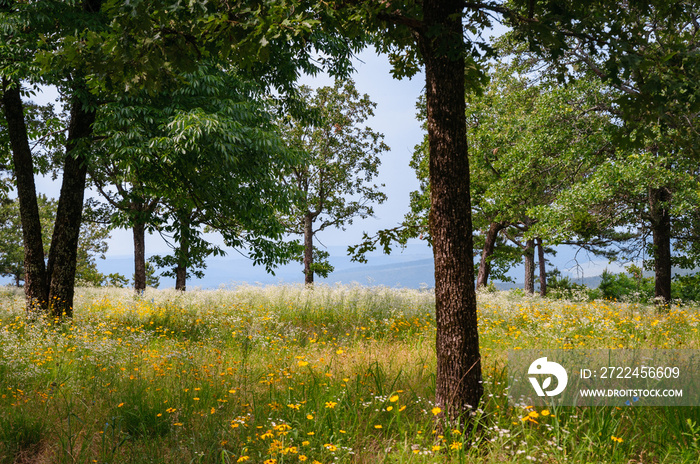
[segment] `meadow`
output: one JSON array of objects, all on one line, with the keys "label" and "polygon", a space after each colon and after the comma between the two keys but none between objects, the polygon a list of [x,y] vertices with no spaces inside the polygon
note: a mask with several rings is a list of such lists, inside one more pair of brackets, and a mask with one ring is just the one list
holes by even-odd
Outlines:
[{"label": "meadow", "polygon": [[181,292],[150,289],[141,297],[126,289],[79,289],[73,321],[57,325],[45,320],[26,320],[22,290],[7,288],[0,290],[0,463],[394,463],[584,463],[700,463],[700,407],[669,408],[655,407],[535,408],[507,403],[507,350],[535,348],[698,348],[700,315],[696,306],[673,306],[661,312],[652,306],[621,302],[575,302],[528,297],[516,291],[478,294],[485,394],[482,404],[472,410],[468,433],[438,422],[439,410],[433,403],[435,362],[434,294],[427,291],[348,286],[305,288],[298,286],[242,287],[226,290]]}]

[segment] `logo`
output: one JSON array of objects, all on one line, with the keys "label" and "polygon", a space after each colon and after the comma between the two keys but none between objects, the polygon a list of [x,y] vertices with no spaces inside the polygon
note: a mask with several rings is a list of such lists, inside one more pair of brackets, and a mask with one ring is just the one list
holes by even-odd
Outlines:
[{"label": "logo", "polygon": [[[530,366],[528,370],[528,375],[547,375],[540,386],[537,377],[528,377],[537,395],[541,397],[545,396],[555,396],[563,392],[566,387],[568,380],[568,376],[566,371],[559,363],[547,361],[545,356],[534,361]],[[552,375],[557,379],[557,386],[552,390],[547,390],[550,386],[552,382]]]}]

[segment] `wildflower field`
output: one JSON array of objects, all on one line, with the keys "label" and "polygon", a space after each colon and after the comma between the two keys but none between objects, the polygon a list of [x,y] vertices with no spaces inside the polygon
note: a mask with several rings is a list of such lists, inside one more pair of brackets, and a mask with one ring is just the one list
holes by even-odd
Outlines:
[{"label": "wildflower field", "polygon": [[149,290],[142,297],[121,289],[79,289],[73,322],[57,325],[41,320],[27,321],[22,291],[5,288],[0,293],[0,463],[379,463],[462,463],[538,462],[700,463],[700,408],[611,407],[539,409],[509,405],[506,396],[507,350],[534,348],[699,348],[698,307],[672,307],[663,313],[650,306],[609,302],[575,303],[532,298],[508,292],[479,294],[479,316],[485,389],[484,402],[472,411],[472,427],[466,434],[436,422],[440,410],[433,405],[435,360],[434,295],[426,291],[376,288],[272,286],[185,292]]}]

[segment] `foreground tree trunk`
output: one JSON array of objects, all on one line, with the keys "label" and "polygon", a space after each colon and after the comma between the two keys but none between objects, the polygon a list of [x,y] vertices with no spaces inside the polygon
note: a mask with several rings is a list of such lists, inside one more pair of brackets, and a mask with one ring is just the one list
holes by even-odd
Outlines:
[{"label": "foreground tree trunk", "polygon": [[[23,109],[18,81],[13,89],[7,80],[3,79],[3,107],[8,120],[8,132],[11,142],[16,173],[17,188],[20,199],[20,213],[25,243],[26,273],[25,281],[28,309],[48,310],[50,316],[57,318],[72,316],[78,240],[82,216],[83,199],[86,177],[86,161],[81,142],[92,134],[92,124],[95,118],[95,109],[87,109],[79,95],[86,95],[85,89],[75,90],[71,103],[71,117],[68,130],[63,178],[48,263],[44,265],[43,245],[33,175],[33,164],[23,114]],[[100,9],[102,0],[86,0],[81,5],[84,12],[97,13]],[[79,83],[81,78],[73,76],[73,82]]]},{"label": "foreground tree trunk", "polygon": [[547,293],[546,263],[543,242],[541,238],[537,238],[536,243],[538,256],[539,274],[540,292],[539,290],[540,296],[545,297]]},{"label": "foreground tree trunk", "polygon": [[484,248],[482,252],[477,278],[476,288],[487,287],[491,268],[490,257],[493,255],[498,234],[504,227],[501,223],[492,222],[486,235],[485,239]]},{"label": "foreground tree trunk", "polygon": [[48,280],[45,261],[41,226],[34,179],[34,169],[32,157],[24,115],[24,107],[21,97],[19,81],[12,83],[3,78],[2,100],[4,113],[7,123],[7,130],[11,145],[20,211],[24,249],[25,283],[24,288],[27,301],[27,311],[30,313],[47,309],[49,294]]},{"label": "foreground tree trunk", "polygon": [[653,248],[655,279],[655,296],[661,304],[667,304],[671,299],[672,266],[671,257],[671,219],[668,207],[671,198],[671,194],[668,188],[649,188],[650,220],[653,237]]},{"label": "foreground tree trunk", "polygon": [[314,281],[314,274],[311,267],[313,263],[313,220],[314,218],[312,213],[307,212],[304,218],[304,257],[303,259],[304,263],[305,285],[313,285]]},{"label": "foreground tree trunk", "polygon": [[436,376],[436,403],[450,419],[455,420],[469,408],[478,408],[483,391],[477,325],[476,296],[474,286],[473,251],[469,173],[465,115],[465,94],[462,15],[463,1],[426,0],[423,5],[424,17],[423,28],[419,36],[419,44],[425,64],[427,120],[429,145],[429,174],[431,189],[430,229],[433,240],[435,274],[437,371]]},{"label": "foreground tree trunk", "polygon": [[82,214],[87,172],[87,161],[81,142],[92,134],[92,127],[96,114],[93,109],[87,109],[80,99],[74,97],[71,107],[71,117],[68,130],[62,185],[58,204],[47,269],[50,277],[49,298],[49,311],[51,316],[55,318],[72,317],[77,257],[77,250]]},{"label": "foreground tree trunk", "polygon": [[535,248],[535,244],[533,239],[529,239],[526,243],[523,254],[524,254],[525,273],[524,280],[524,289],[526,293],[533,294],[534,292],[534,276],[535,264],[534,260]]},{"label": "foreground tree trunk", "polygon": [[144,292],[146,287],[146,275],[145,252],[145,225],[139,222],[135,222],[132,228],[134,247],[134,264],[135,268],[134,275],[134,289],[137,294],[140,294]]}]

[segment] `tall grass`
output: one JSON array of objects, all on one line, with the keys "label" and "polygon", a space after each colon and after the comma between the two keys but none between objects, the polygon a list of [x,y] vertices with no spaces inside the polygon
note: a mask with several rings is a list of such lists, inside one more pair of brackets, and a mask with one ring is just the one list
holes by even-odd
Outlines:
[{"label": "tall grass", "polygon": [[380,462],[410,463],[437,462],[491,463],[502,462],[700,462],[700,408],[561,408],[546,411],[507,403],[507,350],[521,348],[586,348],[611,347],[698,348],[698,309],[675,307],[660,315],[653,307],[605,302],[575,303],[526,298],[506,292],[478,295],[485,392],[484,402],[472,411],[466,435],[457,427],[435,423],[439,415],[433,403],[435,362],[434,295],[426,291],[355,287],[246,286],[228,290],[181,292],[148,290],[143,297],[118,289],[80,289],[72,322],[61,325],[24,319],[22,294],[5,288],[0,299],[0,462],[74,463],[111,462],[213,463]]}]

